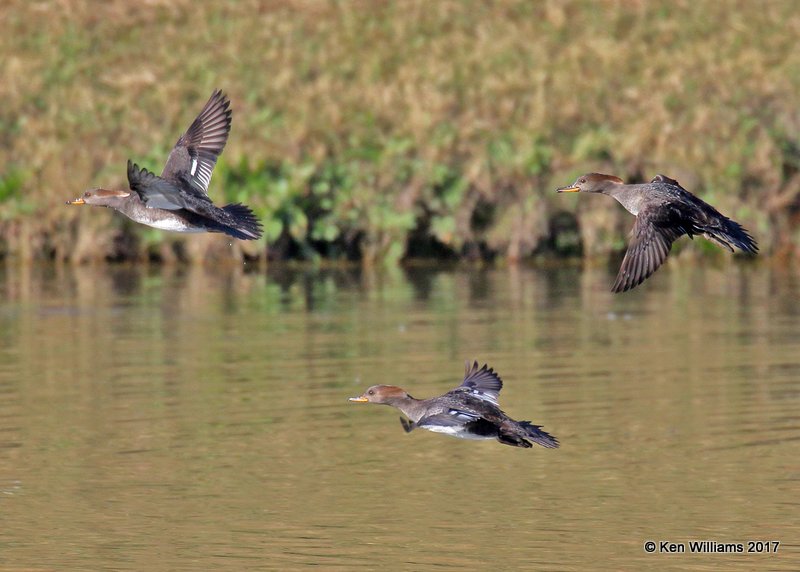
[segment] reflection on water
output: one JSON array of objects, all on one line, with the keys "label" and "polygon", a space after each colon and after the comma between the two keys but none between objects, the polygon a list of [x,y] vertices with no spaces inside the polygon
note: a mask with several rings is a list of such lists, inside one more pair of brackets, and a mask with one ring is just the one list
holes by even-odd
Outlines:
[{"label": "reflection on water", "polygon": [[[0,567],[15,569],[295,569],[317,564],[325,569],[710,569],[796,569],[800,472],[800,281],[795,273],[755,265],[697,268],[674,262],[640,288],[620,297],[609,294],[612,276],[602,268],[414,269],[371,274],[360,270],[273,270],[248,273],[239,268],[7,267],[0,278]],[[561,450],[518,449],[491,442],[462,441],[424,432],[404,433],[393,409],[350,404],[346,398],[377,382],[397,383],[421,398],[438,394],[459,383],[465,358],[494,365],[506,381],[500,404],[514,418],[533,419],[562,440]],[[778,555],[648,555],[641,546],[647,540],[782,540]]]}]

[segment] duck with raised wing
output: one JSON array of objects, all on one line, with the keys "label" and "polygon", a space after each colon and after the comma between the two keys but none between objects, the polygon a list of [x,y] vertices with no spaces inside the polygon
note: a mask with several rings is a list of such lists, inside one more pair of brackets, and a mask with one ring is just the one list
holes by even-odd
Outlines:
[{"label": "duck with raised wing", "polygon": [[375,385],[368,388],[360,397],[352,397],[349,401],[390,405],[400,410],[406,416],[400,420],[406,432],[419,428],[460,438],[478,440],[495,439],[504,444],[518,447],[531,448],[532,442],[547,448],[556,448],[560,445],[557,439],[529,421],[517,421],[509,417],[499,408],[498,395],[504,384],[499,375],[486,365],[480,367],[477,361],[471,365],[467,361],[465,377],[461,385],[441,396],[429,399],[415,399],[400,387],[392,385]]},{"label": "duck with raised wing", "polygon": [[218,232],[243,240],[255,240],[262,236],[261,223],[247,206],[235,203],[220,208],[213,204],[207,193],[214,166],[226,143],[231,125],[230,102],[221,91],[216,90],[189,128],[177,141],[160,176],[128,161],[127,174],[130,190],[91,189],[66,204],[102,206],[115,209],[136,222],[159,229],[185,233],[194,232]]},{"label": "duck with raised wing", "polygon": [[700,235],[733,252],[734,246],[750,254],[758,253],[758,246],[747,230],[738,223],[724,216],[713,207],[687,191],[675,180],[663,175],[657,175],[651,182],[642,184],[625,184],[619,177],[595,173],[589,173],[579,177],[572,185],[559,188],[557,192],[581,192],[606,194],[614,198],[636,218],[631,234],[630,242],[612,289],[615,293],[629,290],[637,286],[654,273],[665,260],[674,241],[685,234],[692,238],[696,235]]}]

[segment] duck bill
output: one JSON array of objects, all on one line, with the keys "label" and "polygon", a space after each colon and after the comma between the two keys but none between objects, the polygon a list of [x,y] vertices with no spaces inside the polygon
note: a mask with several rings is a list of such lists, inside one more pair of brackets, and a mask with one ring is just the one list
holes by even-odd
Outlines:
[{"label": "duck bill", "polygon": [[71,201],[66,201],[66,204],[71,205],[82,205],[86,204],[84,200],[81,198],[77,198]]},{"label": "duck bill", "polygon": [[353,397],[349,398],[349,401],[354,402],[368,402],[368,399],[362,395],[363,396]]},{"label": "duck bill", "polygon": [[569,192],[580,192],[580,188],[576,186],[565,186],[567,187],[562,187],[557,189],[556,192],[560,193]]}]

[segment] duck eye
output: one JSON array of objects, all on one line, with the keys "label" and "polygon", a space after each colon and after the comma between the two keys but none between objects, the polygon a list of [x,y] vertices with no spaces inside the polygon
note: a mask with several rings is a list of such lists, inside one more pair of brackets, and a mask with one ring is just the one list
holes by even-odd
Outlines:
[{"label": "duck eye", "polygon": [[586,178],[581,178],[579,181],[580,184],[585,183],[587,182]]},{"label": "duck eye", "polygon": [[373,390],[369,390],[368,393],[368,395],[374,395],[375,393],[375,391]]},{"label": "duck eye", "polygon": [[87,191],[84,193],[84,197],[91,197],[92,195],[93,194],[89,191]]}]

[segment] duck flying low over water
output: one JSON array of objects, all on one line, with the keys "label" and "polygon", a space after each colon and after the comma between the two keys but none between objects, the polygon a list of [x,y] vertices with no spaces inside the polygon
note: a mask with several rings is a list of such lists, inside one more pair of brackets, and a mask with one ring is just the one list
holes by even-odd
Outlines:
[{"label": "duck flying low over water", "polygon": [[262,236],[261,223],[247,206],[235,203],[220,208],[213,204],[207,193],[214,166],[226,143],[231,125],[230,102],[221,91],[216,90],[189,128],[178,140],[170,154],[160,177],[128,160],[127,173],[130,190],[111,190],[99,188],[87,190],[82,196],[66,203],[73,205],[89,205],[113,208],[136,222],[159,229],[185,233],[194,232],[218,232],[243,240],[255,240]]},{"label": "duck flying low over water", "polygon": [[504,384],[499,375],[486,365],[480,367],[477,361],[471,365],[467,362],[464,380],[459,386],[441,396],[429,399],[415,399],[401,388],[393,385],[376,385],[369,387],[360,397],[351,397],[349,401],[390,405],[398,409],[406,416],[400,420],[406,432],[419,428],[460,438],[478,440],[495,439],[504,444],[524,448],[532,448],[532,442],[547,448],[556,448],[560,445],[557,439],[529,421],[517,421],[509,417],[499,408],[498,395]]},{"label": "duck flying low over water", "polygon": [[627,210],[636,217],[628,247],[612,289],[615,293],[627,291],[637,286],[654,273],[665,260],[673,242],[684,234],[692,238],[696,235],[700,235],[733,252],[735,247],[752,254],[758,253],[757,243],[740,224],[724,216],[713,207],[687,191],[675,180],[659,174],[650,183],[636,184],[624,184],[619,177],[590,172],[579,177],[572,185],[559,188],[557,192],[581,192],[606,194],[614,198]]}]

